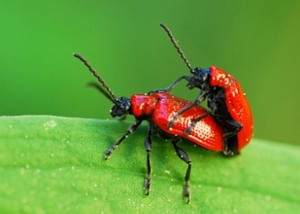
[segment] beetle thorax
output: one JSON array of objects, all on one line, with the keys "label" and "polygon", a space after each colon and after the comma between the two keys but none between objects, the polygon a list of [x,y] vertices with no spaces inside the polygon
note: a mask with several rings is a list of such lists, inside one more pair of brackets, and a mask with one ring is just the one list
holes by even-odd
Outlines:
[{"label": "beetle thorax", "polygon": [[136,117],[146,117],[151,115],[154,109],[157,102],[157,99],[154,97],[150,95],[140,94],[134,94],[136,95],[132,95],[131,99],[132,107],[132,114]]}]

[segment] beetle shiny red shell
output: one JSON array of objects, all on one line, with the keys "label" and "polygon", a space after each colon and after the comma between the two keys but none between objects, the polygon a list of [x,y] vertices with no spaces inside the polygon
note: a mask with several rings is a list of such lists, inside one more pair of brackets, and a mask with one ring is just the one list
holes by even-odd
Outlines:
[{"label": "beetle shiny red shell", "polygon": [[132,114],[136,117],[151,117],[147,120],[150,120],[162,131],[168,134],[184,138],[206,149],[211,150],[217,152],[221,152],[224,146],[222,137],[223,135],[223,130],[217,125],[215,120],[213,116],[209,115],[205,117],[196,123],[191,132],[187,135],[185,132],[189,127],[194,119],[199,115],[207,114],[207,111],[199,106],[194,106],[182,114],[170,129],[168,126],[168,123],[179,110],[186,106],[190,104],[191,102],[175,96],[174,96],[169,93],[159,92],[148,95],[138,94],[131,96],[132,110]]}]

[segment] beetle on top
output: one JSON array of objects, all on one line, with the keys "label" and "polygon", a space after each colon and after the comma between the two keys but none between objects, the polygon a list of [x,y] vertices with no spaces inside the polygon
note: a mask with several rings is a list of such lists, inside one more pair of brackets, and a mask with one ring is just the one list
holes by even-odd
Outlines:
[{"label": "beetle on top", "polygon": [[[190,71],[192,75],[184,75],[180,77],[165,89],[156,91],[163,91],[170,92],[180,81],[185,79],[188,83],[187,84],[188,89],[198,88],[200,91],[196,99],[189,105],[179,110],[169,122],[169,127],[172,127],[181,114],[182,114],[190,108],[201,103],[206,99],[210,112],[214,117],[216,121],[222,128],[224,132],[223,138],[224,142],[224,155],[228,156],[232,156],[239,153],[241,149],[245,147],[251,140],[253,133],[253,118],[250,106],[245,94],[243,91],[241,86],[235,78],[220,68],[213,66],[208,68],[192,67],[177,43],[169,28],[165,24],[161,23],[160,25],[167,33],[171,41]],[[200,114],[193,122],[192,125],[202,119]]]}]

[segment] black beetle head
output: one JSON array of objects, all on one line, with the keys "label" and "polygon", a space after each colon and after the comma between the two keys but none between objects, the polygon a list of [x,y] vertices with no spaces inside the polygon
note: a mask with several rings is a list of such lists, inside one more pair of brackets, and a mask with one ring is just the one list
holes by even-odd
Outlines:
[{"label": "black beetle head", "polygon": [[121,97],[115,100],[115,104],[110,111],[111,116],[114,117],[121,117],[125,116],[130,113],[131,107],[131,102],[129,98],[123,97]]},{"label": "black beetle head", "polygon": [[187,85],[188,88],[190,89],[197,88],[201,88],[199,89],[204,90],[209,86],[210,70],[209,68],[205,69],[203,69],[196,67],[197,68],[193,69],[193,76],[191,76]]}]

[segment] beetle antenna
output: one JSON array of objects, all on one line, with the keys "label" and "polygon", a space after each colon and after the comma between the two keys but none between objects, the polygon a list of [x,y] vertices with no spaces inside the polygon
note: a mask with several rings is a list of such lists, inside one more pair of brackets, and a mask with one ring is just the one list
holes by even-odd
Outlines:
[{"label": "beetle antenna", "polygon": [[97,79],[102,85],[105,89],[107,93],[104,93],[104,95],[109,96],[111,101],[113,101],[115,104],[117,100],[117,98],[113,93],[111,89],[109,87],[96,71],[88,62],[87,60],[80,55],[76,53],[73,53],[74,57],[78,58],[80,61],[84,63],[84,64],[89,70]]},{"label": "beetle antenna", "polygon": [[166,32],[171,41],[179,54],[181,58],[187,66],[192,74],[193,72],[194,74],[194,70],[184,54],[174,37],[171,31],[164,23],[160,23],[160,25]]},{"label": "beetle antenna", "polygon": [[102,86],[96,82],[90,82],[86,85],[92,87],[93,87],[103,94],[106,98],[110,100],[114,103],[115,103],[115,101],[107,91],[102,88],[104,87],[100,87]]}]

